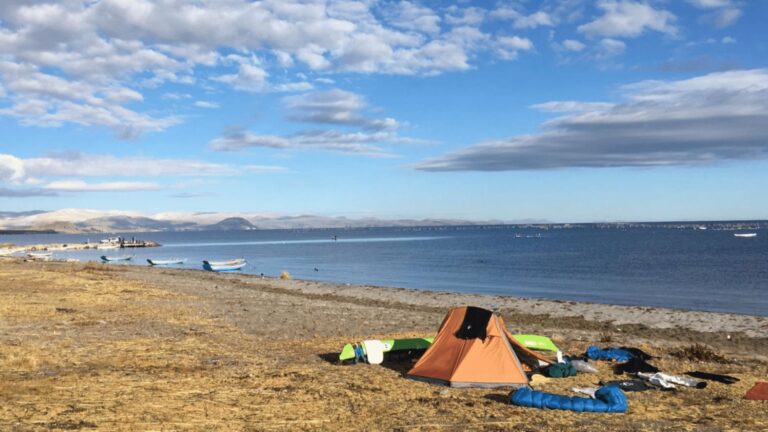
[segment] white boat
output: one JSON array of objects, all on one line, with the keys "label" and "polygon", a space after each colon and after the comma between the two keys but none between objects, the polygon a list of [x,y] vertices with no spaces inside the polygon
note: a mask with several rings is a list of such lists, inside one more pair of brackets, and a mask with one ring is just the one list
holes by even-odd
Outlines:
[{"label": "white boat", "polygon": [[104,262],[112,262],[125,261],[129,261],[133,259],[135,255],[129,255],[125,256],[117,256],[111,257],[105,256],[101,256],[101,260]]},{"label": "white boat", "polygon": [[147,259],[147,261],[150,265],[154,266],[158,266],[177,265],[186,263],[187,259],[185,258],[174,258],[176,259],[159,260]]},{"label": "white boat", "polygon": [[120,245],[116,244],[101,244],[96,248],[100,250],[104,250],[119,249],[120,247]]},{"label": "white boat", "polygon": [[736,237],[745,238],[749,238],[756,237],[757,235],[757,233],[734,233],[735,238]]},{"label": "white boat", "polygon": [[241,269],[247,265],[247,263],[244,259],[243,261],[236,262],[232,264],[220,265],[213,264],[207,261],[203,261],[203,268],[206,270],[216,272],[227,272],[236,271]]},{"label": "white boat", "polygon": [[30,258],[37,259],[49,259],[53,256],[51,252],[30,252],[26,255]]},{"label": "white boat", "polygon": [[221,261],[203,261],[204,265],[207,264],[211,266],[227,266],[234,265],[246,262],[246,258],[238,258],[234,259]]}]

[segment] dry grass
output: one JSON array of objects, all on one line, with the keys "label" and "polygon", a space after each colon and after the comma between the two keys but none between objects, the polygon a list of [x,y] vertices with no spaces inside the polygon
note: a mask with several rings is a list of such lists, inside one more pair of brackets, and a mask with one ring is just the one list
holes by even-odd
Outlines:
[{"label": "dry grass", "polygon": [[[630,409],[627,415],[578,414],[567,412],[542,412],[505,405],[507,390],[450,389],[404,379],[401,374],[410,364],[340,366],[324,360],[322,354],[336,352],[350,336],[280,338],[244,333],[202,299],[146,283],[122,279],[118,267],[10,263],[0,273],[0,430],[351,430],[515,430],[519,431],[578,430],[767,430],[768,421],[763,404],[743,400],[743,394],[757,377],[768,372],[764,363],[753,363],[748,367],[715,365],[711,357],[662,358],[656,364],[667,372],[682,373],[696,361],[696,368],[715,368],[743,379],[732,386],[714,384],[703,390],[684,389],[677,393],[648,392],[630,394]],[[614,379],[608,364],[600,366],[601,373],[551,381],[541,389],[568,395],[570,387],[593,385],[599,380]],[[317,300],[289,300],[292,314],[283,316],[286,328],[310,317],[321,320],[333,306],[316,307]],[[285,299],[270,293],[274,301],[246,305],[254,317],[265,315]],[[582,352],[592,341],[562,341],[561,346],[571,352]],[[398,337],[424,336],[403,329],[386,335]],[[374,321],[399,312],[382,308],[379,315],[368,317]],[[654,346],[640,345],[643,349],[654,352]],[[360,322],[363,318],[352,315],[350,321]]]}]

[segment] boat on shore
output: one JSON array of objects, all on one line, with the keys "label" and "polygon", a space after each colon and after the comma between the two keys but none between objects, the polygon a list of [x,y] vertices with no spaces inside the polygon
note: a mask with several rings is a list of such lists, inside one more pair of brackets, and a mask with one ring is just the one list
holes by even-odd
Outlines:
[{"label": "boat on shore", "polygon": [[187,259],[185,258],[174,258],[176,259],[159,260],[147,259],[147,262],[152,266],[159,266],[178,265],[186,263]]},{"label": "boat on shore", "polygon": [[235,258],[235,259],[219,261],[203,261],[204,264],[208,264],[212,266],[222,266],[233,265],[241,263],[246,262],[246,258]]},{"label": "boat on shore", "polygon": [[757,236],[757,233],[734,233],[735,238],[736,237],[745,238],[752,238]]},{"label": "boat on shore", "polygon": [[236,271],[241,269],[247,265],[247,262],[243,259],[237,259],[239,260],[221,261],[203,261],[203,269],[208,271],[219,272],[225,272]]},{"label": "boat on shore", "polygon": [[109,257],[105,255],[104,255],[100,257],[103,262],[112,262],[129,261],[133,259],[134,255],[121,256],[117,256]]}]

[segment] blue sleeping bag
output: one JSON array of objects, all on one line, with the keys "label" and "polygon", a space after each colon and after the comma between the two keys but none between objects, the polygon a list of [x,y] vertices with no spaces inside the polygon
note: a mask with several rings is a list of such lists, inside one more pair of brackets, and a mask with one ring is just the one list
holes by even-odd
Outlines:
[{"label": "blue sleeping bag", "polygon": [[598,346],[589,346],[586,352],[588,358],[592,360],[614,360],[618,362],[626,362],[634,357],[632,353],[626,350],[615,348],[600,349]]},{"label": "blue sleeping bag", "polygon": [[569,410],[579,412],[622,413],[626,412],[627,408],[627,401],[626,397],[619,387],[614,385],[608,385],[597,390],[595,394],[595,399],[580,397],[570,397],[546,393],[532,390],[526,387],[517,390],[512,393],[510,397],[510,403],[517,406],[530,407],[544,409],[554,409]]}]

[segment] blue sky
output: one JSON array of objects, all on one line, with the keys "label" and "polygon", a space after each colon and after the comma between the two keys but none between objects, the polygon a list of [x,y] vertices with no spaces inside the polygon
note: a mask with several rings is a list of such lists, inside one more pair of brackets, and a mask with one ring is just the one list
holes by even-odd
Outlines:
[{"label": "blue sky", "polygon": [[768,219],[768,201],[760,198],[768,185],[768,67],[767,3],[732,0],[642,1],[596,0],[468,2],[171,0],[33,1],[4,1],[0,7],[0,211],[72,208],[137,211],[147,213],[213,211],[349,216],[572,221]]}]

